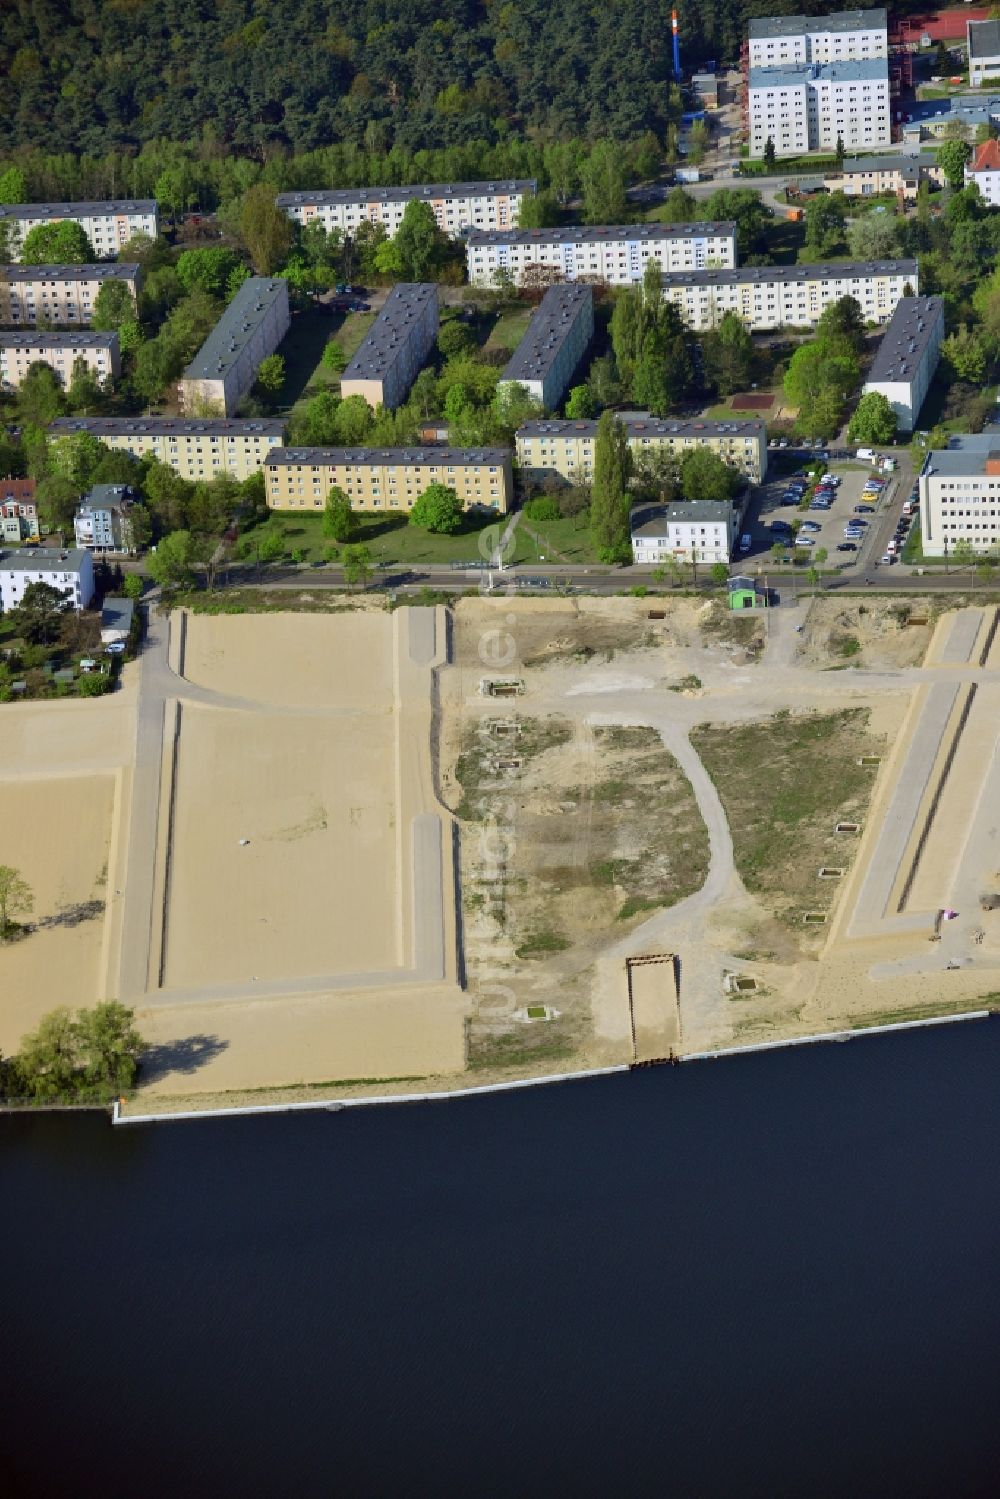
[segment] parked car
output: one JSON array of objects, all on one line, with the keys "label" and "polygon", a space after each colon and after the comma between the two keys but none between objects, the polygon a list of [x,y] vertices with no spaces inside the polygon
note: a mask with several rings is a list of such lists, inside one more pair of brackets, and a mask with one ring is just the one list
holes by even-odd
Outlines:
[{"label": "parked car", "polygon": [[751,549],[752,545],[752,537],[749,533],[741,535],[739,543],[739,551],[744,554],[748,553]]},{"label": "parked car", "polygon": [[817,532],[821,530],[821,526],[818,522],[805,520],[802,524],[801,531],[806,532]]},{"label": "parked car", "polygon": [[815,543],[814,538],[810,536],[800,535],[795,538],[795,546],[802,547],[812,547]]},{"label": "parked car", "polygon": [[887,565],[893,564],[897,559],[891,552],[887,551],[881,558],[881,563]]},{"label": "parked car", "polygon": [[845,541],[836,545],[836,550],[839,552],[853,552],[857,551],[857,544],[853,541]]},{"label": "parked car", "polygon": [[875,506],[867,503],[858,503],[853,507],[855,515],[872,514],[875,512]]}]

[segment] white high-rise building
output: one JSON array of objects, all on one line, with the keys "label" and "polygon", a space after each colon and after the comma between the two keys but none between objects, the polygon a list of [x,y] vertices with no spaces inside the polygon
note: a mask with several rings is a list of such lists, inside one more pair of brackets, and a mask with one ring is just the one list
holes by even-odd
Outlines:
[{"label": "white high-rise building", "polygon": [[881,9],[851,11],[823,16],[781,16],[751,20],[749,24],[749,63],[751,68],[803,63],[826,63],[888,57],[887,10]]},{"label": "white high-rise building", "polygon": [[802,154],[812,151],[834,151],[839,138],[847,150],[882,147],[891,143],[891,111],[888,61],[884,58],[820,64],[804,63],[750,69],[748,92],[749,146],[751,157],[763,157],[770,139],[778,158]]},{"label": "white high-rise building", "polygon": [[156,239],[159,227],[157,203],[152,200],[112,200],[100,202],[72,202],[6,205],[0,206],[0,224],[6,224],[8,229],[8,251],[11,261],[19,261],[23,241],[31,230],[41,224],[69,221],[78,223],[84,231],[98,257],[102,259],[115,257],[133,236],[141,233]]},{"label": "white high-rise building", "polygon": [[813,327],[827,306],[847,295],[857,300],[865,323],[888,323],[901,297],[919,292],[917,260],[908,259],[879,262],[838,261],[792,266],[748,267],[726,270],[663,274],[663,294],[678,307],[688,326],[697,332],[717,327],[725,312],[735,312],[750,331],[757,332],[784,327]]},{"label": "white high-rise building", "polygon": [[415,200],[430,204],[441,231],[455,238],[471,229],[499,228],[504,229],[516,226],[524,197],[533,195],[538,187],[535,179],[305,191],[280,193],[275,204],[301,226],[318,221],[328,232],[334,229],[353,234],[364,222],[381,224],[391,239],[399,227],[408,204]]},{"label": "white high-rise building", "polygon": [[548,228],[507,232],[494,231],[474,232],[467,239],[467,269],[471,285],[493,287],[497,271],[508,271],[517,286],[529,281],[533,272],[560,281],[580,280],[622,285],[641,283],[647,262],[657,260],[662,271],[736,266],[736,226],[732,221]]}]

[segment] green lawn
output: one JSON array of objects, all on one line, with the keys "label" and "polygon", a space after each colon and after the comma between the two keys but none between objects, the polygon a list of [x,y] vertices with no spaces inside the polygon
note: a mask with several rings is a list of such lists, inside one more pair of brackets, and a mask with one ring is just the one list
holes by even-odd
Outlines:
[{"label": "green lawn", "polygon": [[280,349],[286,361],[286,380],[282,398],[281,414],[287,417],[297,414],[309,399],[326,389],[339,390],[340,376],[322,365],[322,355],[328,341],[336,341],[350,359],[374,321],[375,313],[354,313],[333,316],[312,307],[307,311],[297,314]]},{"label": "green lawn", "polygon": [[[351,542],[368,546],[374,562],[410,564],[426,563],[477,562],[483,554],[480,550],[480,537],[487,528],[505,524],[505,518],[468,517],[461,531],[453,536],[433,535],[409,524],[405,513],[389,511],[383,514],[358,515],[358,532]],[[281,536],[286,545],[286,562],[295,553],[301,553],[300,560],[306,563],[329,561],[331,544],[322,529],[322,515],[320,511],[304,515],[275,512],[247,535],[259,538],[273,533]],[[487,554],[498,534],[494,532],[482,542]]]},{"label": "green lawn", "polygon": [[515,532],[516,547],[511,561],[528,564],[544,561],[548,564],[589,564],[599,562],[592,545],[587,514],[582,513],[574,517],[550,521],[531,520],[522,515]]},{"label": "green lawn", "polygon": [[515,350],[527,330],[533,311],[532,307],[516,307],[503,312],[496,321],[487,341],[487,345],[504,348],[511,352]]}]

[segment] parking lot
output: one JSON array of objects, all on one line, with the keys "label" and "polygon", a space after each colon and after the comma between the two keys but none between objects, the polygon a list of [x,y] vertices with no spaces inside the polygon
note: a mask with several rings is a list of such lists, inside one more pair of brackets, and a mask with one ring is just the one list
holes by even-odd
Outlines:
[{"label": "parking lot", "polygon": [[[882,524],[885,507],[898,497],[895,474],[886,476],[887,482],[876,501],[861,494],[873,471],[869,466],[840,462],[829,463],[829,473],[842,481],[834,491],[829,509],[799,510],[797,498],[786,498],[791,486],[804,480],[804,470],[809,467],[809,458],[803,454],[790,473],[788,461],[772,462],[772,467],[783,471],[770,477],[758,491],[744,522],[743,532],[751,537],[749,553],[738,548],[733,564],[753,566],[771,559],[771,548],[783,536],[771,529],[772,522],[801,523],[800,536],[810,538],[812,545],[789,546],[789,553],[808,559],[821,549],[827,550],[824,567],[867,568],[878,563],[883,553],[877,542],[886,528]],[[863,522],[856,528],[863,534],[852,539],[855,550],[837,550],[850,544],[844,533],[848,522]],[[857,516],[855,505],[872,503],[874,510]]]}]

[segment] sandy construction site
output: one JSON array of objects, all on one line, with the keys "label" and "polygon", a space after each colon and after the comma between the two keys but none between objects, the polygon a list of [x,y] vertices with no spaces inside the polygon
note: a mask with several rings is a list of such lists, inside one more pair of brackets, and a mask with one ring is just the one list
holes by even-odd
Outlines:
[{"label": "sandy construction site", "polygon": [[984,909],[1000,888],[1000,635],[997,609],[822,597],[762,614],[731,616],[719,600],[465,598],[452,611],[364,606],[301,614],[152,616],[146,649],[108,700],[6,705],[0,712],[0,862],[16,865],[36,892],[28,933],[0,947],[0,1048],[10,1052],[50,1007],[119,996],[133,1005],[151,1046],[138,1106],[279,1088],[416,1090],[637,1060],[971,1008],[1000,988],[1000,913]]}]

